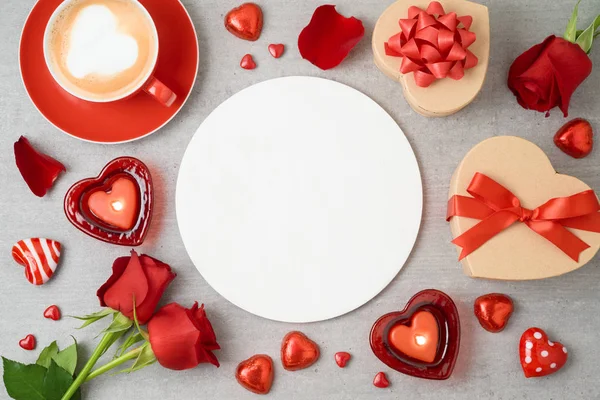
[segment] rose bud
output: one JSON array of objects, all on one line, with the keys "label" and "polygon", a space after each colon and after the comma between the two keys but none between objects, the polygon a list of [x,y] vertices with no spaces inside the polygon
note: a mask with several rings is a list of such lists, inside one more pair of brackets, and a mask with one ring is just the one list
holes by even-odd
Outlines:
[{"label": "rose bud", "polygon": [[120,257],[114,261],[112,276],[96,292],[102,306],[111,308],[123,314],[133,320],[134,316],[133,310],[135,297],[136,316],[139,323],[143,325],[151,318],[158,303],[167,287],[176,276],[171,270],[170,266],[160,261],[146,255],[139,256],[133,249],[130,257]]},{"label": "rose bud", "polygon": [[568,110],[571,97],[579,85],[590,75],[592,68],[592,62],[584,50],[578,45],[561,38],[550,36],[542,43],[534,46],[518,57],[513,63],[509,71],[508,86],[515,96],[522,107],[548,113],[550,109],[559,106],[566,118]]},{"label": "rose bud", "polygon": [[149,341],[156,358],[163,367],[175,370],[183,370],[193,368],[202,363],[211,363],[219,368],[219,363],[212,351],[220,349],[212,326],[206,315],[203,304],[199,308],[197,301],[191,309],[187,309],[176,303],[169,304],[161,308],[153,317],[148,324]]}]

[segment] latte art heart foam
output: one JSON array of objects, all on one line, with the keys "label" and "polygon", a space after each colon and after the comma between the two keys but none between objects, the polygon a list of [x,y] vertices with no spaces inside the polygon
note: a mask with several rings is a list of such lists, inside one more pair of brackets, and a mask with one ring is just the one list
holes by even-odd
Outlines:
[{"label": "latte art heart foam", "polygon": [[112,75],[124,71],[133,66],[138,58],[138,45],[136,40],[129,35],[118,32],[117,19],[108,7],[101,5],[91,5],[81,10],[74,22],[70,36],[70,45],[66,59],[66,64],[69,71],[74,77],[81,79],[92,73],[104,75]]},{"label": "latte art heart foam", "polygon": [[158,51],[158,42],[157,33],[150,15],[137,0],[65,0],[63,8],[59,8],[46,30],[44,52],[50,70],[59,84],[70,93],[85,100],[96,101],[111,101],[125,97],[140,88],[150,77],[156,63]]}]

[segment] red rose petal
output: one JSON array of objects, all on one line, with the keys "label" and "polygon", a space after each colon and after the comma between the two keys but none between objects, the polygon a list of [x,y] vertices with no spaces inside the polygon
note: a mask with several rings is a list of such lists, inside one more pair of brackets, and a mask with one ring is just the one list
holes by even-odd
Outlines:
[{"label": "red rose petal", "polygon": [[66,171],[64,165],[47,155],[36,151],[27,139],[22,135],[14,145],[14,152],[17,166],[23,178],[33,193],[39,197],[43,197],[52,186],[60,173]]},{"label": "red rose petal", "polygon": [[353,17],[347,18],[337,13],[334,5],[323,5],[316,9],[309,24],[303,29],[298,38],[298,46],[302,57],[321,69],[326,70],[333,68],[340,64],[346,57],[355,45],[361,40],[364,35],[364,28],[362,21]]},{"label": "red rose petal", "polygon": [[568,115],[568,109],[572,95],[580,84],[591,74],[592,68],[592,63],[588,55],[583,51],[579,45],[567,41],[561,38],[557,38],[555,45],[550,47],[548,53],[548,58],[550,59],[560,94],[560,101],[558,105],[566,118]]},{"label": "red rose petal", "polygon": [[149,291],[149,286],[148,279],[143,269],[139,258],[136,252],[132,251],[128,264],[120,277],[105,292],[103,298],[106,304],[113,309],[127,314],[133,312],[133,298],[135,295],[135,300],[136,304],[143,304]]}]

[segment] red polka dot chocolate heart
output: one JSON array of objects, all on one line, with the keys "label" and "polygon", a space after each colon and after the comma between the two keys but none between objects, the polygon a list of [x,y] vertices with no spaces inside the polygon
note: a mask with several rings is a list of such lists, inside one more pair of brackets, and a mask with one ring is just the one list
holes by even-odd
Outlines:
[{"label": "red polka dot chocolate heart", "polygon": [[131,157],[122,157],[109,162],[104,168],[98,177],[85,179],[74,184],[66,194],[64,202],[64,210],[67,217],[72,224],[80,230],[92,237],[109,243],[127,246],[137,246],[143,243],[149,227],[151,219],[153,202],[153,189],[151,175],[145,164],[139,160]]},{"label": "red polka dot chocolate heart", "polygon": [[458,313],[455,305],[451,298],[442,292],[432,289],[419,292],[411,298],[403,310],[386,314],[378,319],[371,329],[370,340],[371,347],[376,356],[383,362],[390,367],[405,374],[426,379],[444,380],[450,377],[457,359],[460,345],[460,323]]},{"label": "red polka dot chocolate heart", "polygon": [[519,345],[520,359],[524,373],[527,378],[544,376],[549,375],[557,371],[563,367],[567,360],[568,356],[567,348],[560,343],[549,340],[547,335],[541,328],[531,327],[522,334]]}]

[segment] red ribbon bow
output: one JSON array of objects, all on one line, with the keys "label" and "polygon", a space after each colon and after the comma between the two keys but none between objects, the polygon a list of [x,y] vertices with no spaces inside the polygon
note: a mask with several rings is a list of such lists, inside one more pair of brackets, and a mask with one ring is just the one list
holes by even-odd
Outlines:
[{"label": "red ribbon bow", "polygon": [[590,246],[575,235],[566,228],[570,228],[600,233],[600,204],[593,190],[584,191],[571,196],[551,199],[542,205],[533,210],[522,207],[518,198],[507,189],[492,179],[481,173],[476,173],[466,191],[473,197],[455,195],[448,201],[447,221],[456,216],[479,219],[479,223],[452,241],[462,249],[459,259],[463,259],[493,237],[519,220],[524,223],[531,229],[551,242],[571,258],[578,263],[580,253]]},{"label": "red ribbon bow", "polygon": [[[385,44],[386,55],[396,57],[403,57],[400,70],[403,74],[414,72],[414,78],[417,85],[421,87],[427,87],[436,80],[448,77],[459,81],[464,75],[465,70],[477,66],[478,58],[467,48],[476,41],[476,33],[469,31],[473,20],[470,15],[458,17],[455,12],[446,14],[441,4],[433,0],[425,11],[415,6],[411,6],[408,10],[408,19],[399,19],[401,31],[391,37]],[[437,20],[434,15],[438,15]]]}]

